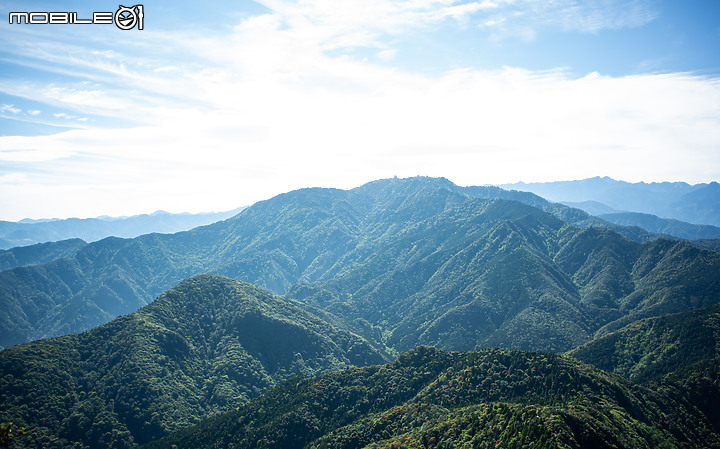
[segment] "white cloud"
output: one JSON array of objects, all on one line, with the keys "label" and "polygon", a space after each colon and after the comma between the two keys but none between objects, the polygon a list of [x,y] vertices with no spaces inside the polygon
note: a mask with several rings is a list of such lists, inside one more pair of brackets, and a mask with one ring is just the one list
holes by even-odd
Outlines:
[{"label": "white cloud", "polygon": [[[424,75],[380,64],[396,57],[396,50],[384,36],[447,20],[469,20],[473,14],[497,13],[525,4],[549,13],[543,2],[518,1],[470,2],[419,0],[395,2],[305,1],[290,3],[265,0],[274,13],[248,18],[224,36],[153,34],[157,44],[171,43],[183,59],[155,61],[135,47],[96,50],[93,58],[62,66],[70,72],[92,69],[93,77],[83,82],[46,84],[37,80],[0,80],[0,91],[71,111],[54,113],[55,118],[85,123],[96,115],[132,120],[143,125],[118,129],[86,128],[37,137],[0,137],[0,160],[13,164],[12,173],[0,178],[0,210],[10,211],[30,205],[49,212],[26,212],[21,216],[114,215],[161,209],[198,211],[231,209],[290,189],[315,185],[347,188],[381,177],[423,175],[445,176],[462,185],[560,179],[605,175],[627,180],[683,180],[697,182],[720,178],[717,148],[720,143],[720,84],[717,79],[681,74],[610,77],[592,74],[577,79],[562,71],[538,72],[508,67],[497,70],[453,70],[440,75]],[[366,62],[327,51],[368,45],[377,57]],[[591,27],[612,26],[613,20],[600,19]],[[508,14],[492,16],[498,23],[513,19]],[[562,0],[553,6],[569,8],[576,3]],[[56,201],[60,194],[71,198],[66,202]],[[568,23],[572,10],[559,23]],[[110,204],[124,210],[107,210]]]},{"label": "white cloud", "polygon": [[380,51],[377,55],[380,60],[384,61],[390,61],[394,59],[397,53],[397,50],[393,49],[388,49]]},{"label": "white cloud", "polygon": [[4,105],[0,105],[0,113],[8,112],[13,114],[17,114],[21,112],[21,109],[14,107],[14,105],[10,104],[2,104]]},{"label": "white cloud", "polygon": [[559,30],[571,32],[596,33],[603,30],[613,30],[640,27],[654,20],[658,14],[650,0],[558,0],[554,1],[536,0],[516,0],[505,4],[495,10],[487,10],[488,14],[478,18],[478,27],[488,29],[496,40],[511,37],[519,37],[532,40],[537,34],[549,30]]},{"label": "white cloud", "polygon": [[179,70],[178,67],[174,66],[162,66],[164,67],[159,67],[153,70],[153,71],[157,73],[162,72],[171,72]]}]

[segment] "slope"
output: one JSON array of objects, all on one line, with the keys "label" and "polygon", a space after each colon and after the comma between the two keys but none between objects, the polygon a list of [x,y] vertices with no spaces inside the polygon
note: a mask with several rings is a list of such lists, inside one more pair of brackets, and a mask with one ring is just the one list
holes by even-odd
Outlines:
[{"label": "slope", "polygon": [[638,226],[652,233],[669,235],[689,240],[706,239],[715,239],[720,238],[720,227],[708,225],[700,225],[692,224],[672,219],[662,219],[654,215],[631,212],[624,212],[620,213],[603,214],[598,217],[616,224],[627,226]]},{"label": "slope", "polygon": [[662,240],[640,244],[625,239],[611,231],[599,228],[577,229],[532,207],[499,200],[469,199],[429,219],[407,227],[368,257],[362,257],[351,251],[346,258],[364,262],[344,265],[348,268],[329,280],[294,287],[288,295],[342,318],[357,332],[369,339],[376,339],[397,350],[407,350],[421,343],[453,350],[470,350],[491,345],[528,350],[565,351],[640,318],[687,310],[717,302],[720,289],[720,257],[715,253],[698,249],[685,242]]},{"label": "slope", "polygon": [[625,380],[563,356],[492,349],[469,353],[449,353],[426,347],[420,347],[402,355],[391,364],[366,368],[353,368],[305,379],[288,381],[235,411],[220,415],[146,446],[147,449],[176,448],[362,448],[443,448],[447,447],[512,448],[591,448],[720,447],[720,438],[709,417],[684,399],[681,391],[674,398],[662,392],[630,384]]},{"label": "slope", "polygon": [[573,350],[569,355],[605,370],[613,372],[638,383],[657,381],[677,371],[685,371],[694,367],[711,363],[720,356],[720,304],[688,312],[646,319],[634,323]]},{"label": "slope", "polygon": [[[486,345],[564,351],[590,339],[598,329],[619,320],[686,310],[718,301],[718,254],[694,252],[677,242],[639,244],[595,228],[577,229],[566,221],[592,226],[584,212],[549,203],[531,194],[488,187],[459,187],[442,178],[383,179],[348,191],[329,189],[301,189],[256,204],[227,221],[172,235],[151,234],[132,239],[110,238],[84,246],[68,258],[41,265],[0,272],[0,345],[7,346],[30,340],[84,330],[138,309],[184,278],[209,271],[254,283],[279,294],[293,289],[293,295],[338,315],[366,337],[404,350],[423,342],[457,350]],[[454,314],[492,316],[491,321],[470,321],[455,329],[447,328]],[[521,199],[532,207],[511,200],[479,198],[483,195]],[[535,326],[531,333],[517,333],[529,323]],[[547,318],[562,309],[559,323]],[[404,334],[421,328],[428,333]],[[403,309],[411,310],[402,324]],[[451,313],[443,319],[436,311]],[[611,241],[614,249],[602,249]],[[660,280],[656,290],[651,281]]]},{"label": "slope", "polygon": [[572,207],[556,202],[552,202],[531,192],[519,190],[507,190],[493,186],[471,186],[458,188],[464,193],[470,196],[482,198],[511,200],[537,208],[555,217],[580,228],[601,227],[613,230],[624,237],[637,242],[643,242],[655,240],[660,236],[635,225],[626,225],[614,223],[588,213],[580,208]]},{"label": "slope", "polygon": [[29,430],[22,444],[38,448],[127,447],[152,440],[220,411],[236,407],[284,379],[296,376],[307,376],[352,365],[366,365],[385,361],[384,356],[358,336],[329,325],[326,321],[290,300],[274,296],[252,285],[214,275],[202,275],[186,280],[140,311],[116,319],[91,331],[15,346],[0,352],[0,422],[12,422]]},{"label": "slope", "polygon": [[0,271],[6,271],[17,267],[43,264],[52,262],[52,261],[69,257],[82,246],[86,245],[85,241],[78,239],[70,239],[61,241],[45,243],[40,243],[33,245],[12,248],[8,250],[0,250]]}]

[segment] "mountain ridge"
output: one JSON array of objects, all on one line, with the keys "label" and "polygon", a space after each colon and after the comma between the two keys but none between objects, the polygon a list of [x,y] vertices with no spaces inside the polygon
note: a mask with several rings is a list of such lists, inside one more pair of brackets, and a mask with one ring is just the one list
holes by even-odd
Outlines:
[{"label": "mountain ridge", "polygon": [[542,183],[526,183],[504,184],[500,187],[533,192],[552,201],[565,202],[575,202],[596,201],[617,210],[651,214],[663,218],[670,218],[694,224],[702,224],[720,227],[720,185],[716,182],[691,185],[683,182],[633,183],[618,181],[608,177],[595,177],[573,181],[561,181]]},{"label": "mountain ridge", "polygon": [[418,448],[452,447],[462,445],[485,448],[498,447],[670,447],[684,445],[691,447],[719,447],[720,441],[711,417],[681,400],[674,401],[662,391],[633,385],[623,379],[567,357],[551,354],[490,349],[469,353],[451,353],[427,347],[420,347],[400,355],[396,361],[379,367],[355,368],[324,374],[313,378],[288,381],[235,411],[222,414],[163,439],[146,445],[145,449],[230,447],[235,448],[357,448],[362,447],[385,448],[397,447]]},{"label": "mountain ridge", "polygon": [[671,219],[663,219],[654,215],[635,212],[615,212],[617,213],[602,214],[598,215],[599,218],[619,225],[630,226],[638,226],[652,233],[668,235],[688,240],[711,239],[716,239],[720,238],[720,227],[711,225],[702,225],[687,223],[679,220]]},{"label": "mountain ridge", "polygon": [[720,304],[686,312],[665,315],[636,321],[623,328],[594,340],[570,351],[568,355],[605,370],[616,373],[636,383],[647,383],[660,380],[679,371],[690,369],[694,366],[717,358],[720,353]]},{"label": "mountain ridge", "polygon": [[[417,286],[430,282],[431,276],[452,259],[458,264],[462,253],[478,260],[504,247],[506,264],[496,257],[492,272],[484,275],[486,286],[477,285],[466,292],[464,305],[479,304],[496,308],[498,295],[518,296],[503,287],[502,275],[512,263],[518,265],[507,275],[517,278],[518,295],[528,295],[547,312],[557,298],[567,298],[576,310],[583,295],[589,294],[589,304],[597,310],[600,291],[611,300],[601,307],[609,306],[616,319],[638,308],[652,307],[642,294],[628,307],[615,302],[629,293],[634,281],[624,287],[612,286],[612,279],[601,279],[603,266],[583,268],[594,276],[582,276],[577,286],[571,278],[585,261],[569,270],[559,267],[551,254],[569,241],[588,246],[586,257],[593,253],[592,245],[604,245],[603,239],[592,223],[585,231],[561,220],[566,219],[582,222],[591,216],[523,192],[518,195],[528,205],[501,198],[483,198],[479,195],[512,197],[519,194],[495,188],[461,188],[442,178],[383,179],[349,191],[333,189],[301,189],[257,203],[229,220],[175,234],[150,234],[131,239],[108,238],[83,246],[69,258],[0,273],[0,329],[0,345],[7,346],[24,341],[83,330],[107,322],[115,316],[138,309],[181,280],[203,272],[213,272],[256,284],[282,294],[299,285],[335,282],[335,291],[353,275],[356,286],[374,283],[377,293],[352,287],[346,293],[366,295],[390,294],[388,273],[393,271],[396,281],[411,276]],[[603,253],[598,246],[595,255],[609,260],[625,280],[633,277],[627,261],[621,262],[618,255]],[[368,337],[384,332],[383,325],[366,319],[354,330]],[[531,287],[533,273],[555,273],[538,277],[554,294],[537,303],[542,293]],[[555,350],[567,350],[581,341],[569,336],[565,343],[554,345]],[[463,270],[454,270],[450,279],[460,289],[470,288],[459,281]],[[667,247],[691,255],[681,243],[666,243]],[[396,270],[397,257],[406,257],[406,271]],[[632,253],[638,244],[630,241],[620,244]],[[705,263],[717,264],[713,255],[698,258]],[[709,300],[707,290],[698,298],[698,305]],[[677,296],[666,282],[668,299]],[[379,265],[371,268],[371,262],[388,268],[380,277]],[[449,296],[440,285],[434,295]],[[586,235],[590,240],[572,240],[573,235]],[[700,264],[685,264],[689,270],[699,270]],[[647,248],[664,251],[664,247],[648,244]],[[674,277],[675,282],[686,284],[681,275]],[[586,339],[591,337],[590,327],[583,330]],[[522,320],[536,321],[533,312]],[[410,251],[415,259],[408,259],[402,251]],[[397,290],[398,302],[407,299]],[[689,278],[693,282],[713,282],[708,280]],[[356,277],[366,269],[365,278]],[[404,281],[394,285],[411,285]]]},{"label": "mountain ridge", "polygon": [[204,274],[185,280],[139,311],[123,316],[90,331],[14,346],[0,352],[0,422],[12,422],[27,428],[26,443],[34,447],[69,447],[78,442],[83,447],[95,447],[99,444],[115,447],[127,447],[154,439],[219,411],[237,407],[282,380],[297,376],[308,376],[354,364],[363,365],[386,362],[387,356],[356,335],[335,327],[292,300],[275,296],[253,285],[216,275]]},{"label": "mountain ridge", "polygon": [[230,211],[194,214],[184,213],[177,214],[161,211],[157,211],[151,214],[144,214],[125,217],[71,218],[63,219],[23,220],[18,222],[0,221],[0,249],[7,249],[37,244],[78,238],[87,242],[94,242],[110,236],[125,238],[130,238],[145,234],[156,232],[163,233],[174,233],[226,219],[239,213],[242,207]]}]

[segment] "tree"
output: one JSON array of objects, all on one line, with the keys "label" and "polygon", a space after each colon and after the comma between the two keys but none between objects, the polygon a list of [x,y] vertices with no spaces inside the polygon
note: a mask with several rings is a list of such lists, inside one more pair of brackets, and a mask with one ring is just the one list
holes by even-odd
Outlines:
[{"label": "tree", "polygon": [[23,427],[18,428],[14,423],[10,422],[6,424],[0,424],[0,447],[9,447],[13,439],[22,435],[25,433],[25,428]]}]

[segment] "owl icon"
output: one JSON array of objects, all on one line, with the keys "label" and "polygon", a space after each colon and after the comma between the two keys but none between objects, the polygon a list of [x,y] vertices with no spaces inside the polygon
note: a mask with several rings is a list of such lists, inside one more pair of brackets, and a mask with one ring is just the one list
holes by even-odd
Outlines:
[{"label": "owl icon", "polygon": [[116,26],[122,30],[129,30],[137,26],[137,30],[143,30],[144,24],[144,5],[137,5],[129,7],[120,5],[114,16]]}]

